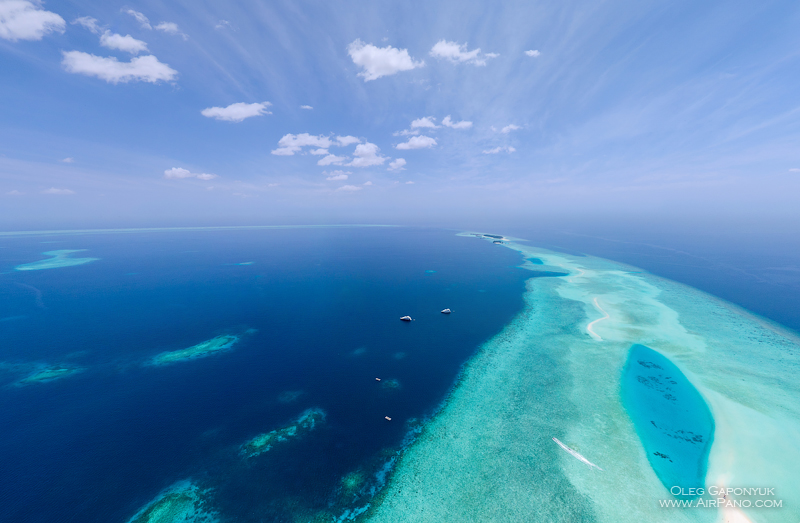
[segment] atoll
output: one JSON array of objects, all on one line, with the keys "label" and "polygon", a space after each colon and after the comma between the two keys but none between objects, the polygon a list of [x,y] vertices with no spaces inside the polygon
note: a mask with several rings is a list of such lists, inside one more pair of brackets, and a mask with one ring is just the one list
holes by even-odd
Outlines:
[{"label": "atoll", "polygon": [[60,268],[85,264],[94,261],[99,260],[99,258],[71,258],[69,254],[86,251],[84,249],[79,249],[75,250],[58,250],[43,252],[44,255],[51,256],[51,258],[46,259],[19,265],[14,268],[18,271],[27,271]]}]

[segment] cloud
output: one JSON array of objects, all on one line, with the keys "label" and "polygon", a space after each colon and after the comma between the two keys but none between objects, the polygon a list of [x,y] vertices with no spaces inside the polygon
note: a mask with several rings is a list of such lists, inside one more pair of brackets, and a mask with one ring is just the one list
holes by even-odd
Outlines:
[{"label": "cloud", "polygon": [[337,136],[336,139],[339,145],[344,146],[361,143],[360,139],[353,136]]},{"label": "cloud", "polygon": [[379,48],[371,44],[366,44],[359,39],[348,45],[348,52],[354,63],[364,69],[357,75],[364,78],[365,82],[377,79],[381,77],[390,75],[424,66],[424,61],[414,62],[408,53],[407,49],[398,49],[390,46]]},{"label": "cloud", "polygon": [[534,57],[535,58],[540,56],[542,54],[537,50],[527,50],[529,51],[525,51],[525,54],[530,57]]},{"label": "cloud", "polygon": [[300,108],[306,110],[313,110],[313,107],[309,105],[301,105]]},{"label": "cloud", "polygon": [[365,186],[369,186],[373,185],[373,182],[371,181],[367,181],[362,184]]},{"label": "cloud", "polygon": [[313,155],[328,155],[329,153],[330,152],[326,149],[316,149],[309,152]]},{"label": "cloud", "polygon": [[279,148],[270,152],[275,155],[286,156],[293,155],[301,150],[302,147],[309,146],[325,149],[330,148],[333,144],[331,139],[322,135],[318,136],[309,135],[308,132],[296,135],[292,134],[285,134],[278,142]]},{"label": "cloud", "polygon": [[153,29],[149,22],[149,19],[142,13],[136,11],[132,9],[126,9],[128,10],[123,9],[123,13],[124,12],[134,17],[140,24],[142,28],[149,29]]},{"label": "cloud", "polygon": [[68,72],[97,77],[111,83],[126,83],[130,81],[143,81],[153,83],[160,81],[172,81],[178,73],[164,63],[159,62],[155,56],[151,55],[132,58],[130,62],[120,62],[114,57],[102,57],[78,51],[62,51],[63,57],[62,64]]},{"label": "cloud", "polygon": [[412,181],[406,181],[405,184],[414,184],[414,182]]},{"label": "cloud", "polygon": [[417,128],[440,128],[435,123],[435,117],[423,117],[412,121],[411,125],[412,129]]},{"label": "cloud", "polygon": [[75,159],[71,157],[67,157],[61,160],[60,161],[64,163],[74,163]]},{"label": "cloud", "polygon": [[496,58],[500,54],[492,53],[488,53],[481,56],[481,52],[480,47],[471,51],[467,51],[467,44],[459,44],[456,42],[449,42],[443,39],[434,45],[429,54],[433,57],[443,59],[447,59],[454,63],[469,63],[478,66],[486,66],[486,58]]},{"label": "cloud", "polygon": [[800,172],[800,168],[791,168],[790,167],[789,172]]},{"label": "cloud", "polygon": [[187,169],[176,167],[172,168],[164,171],[164,177],[168,179],[178,179],[195,178],[206,181],[213,179],[218,177],[214,174],[200,173],[202,174],[192,173]]},{"label": "cloud", "polygon": [[19,196],[24,194],[26,194],[22,192],[17,190],[13,190],[6,192],[7,195],[14,196]]},{"label": "cloud", "polygon": [[213,107],[207,108],[201,111],[202,115],[210,118],[214,118],[218,120],[233,122],[240,122],[247,118],[268,114],[273,114],[267,110],[271,103],[269,102],[253,103],[249,104],[241,102],[239,103],[234,103],[226,107]]},{"label": "cloud", "polygon": [[471,127],[473,122],[469,121],[452,122],[450,114],[442,120],[442,125],[455,129],[467,129]]},{"label": "cloud", "polygon": [[316,164],[320,166],[325,166],[333,164],[340,165],[349,158],[346,157],[333,155],[334,154],[330,154],[320,159]]},{"label": "cloud", "polygon": [[392,171],[396,171],[405,170],[404,167],[405,166],[407,162],[403,158],[399,158],[395,160],[391,162],[390,162],[388,170]]},{"label": "cloud", "polygon": [[42,194],[66,195],[70,195],[75,194],[75,191],[64,188],[60,188],[52,187],[42,191]]},{"label": "cloud", "polygon": [[101,30],[97,23],[97,19],[87,16],[77,18],[70,23],[76,25],[80,25],[91,32],[95,34],[100,34]]},{"label": "cloud", "polygon": [[222,19],[218,21],[219,22],[215,25],[215,29],[220,30],[218,29],[228,28],[235,31],[236,30],[231,23],[232,22]]},{"label": "cloud", "polygon": [[410,138],[407,142],[399,144],[395,146],[397,149],[404,150],[427,148],[434,147],[437,143],[435,139],[427,136],[415,136]]},{"label": "cloud", "polygon": [[357,145],[353,155],[355,157],[352,162],[348,163],[347,166],[360,167],[367,167],[377,165],[381,165],[389,158],[379,155],[379,147],[373,143],[365,142],[367,143]]},{"label": "cloud", "polygon": [[62,17],[55,13],[41,9],[41,2],[37,0],[30,1],[26,0],[2,0],[0,4],[0,38],[12,41],[25,40],[41,40],[45,34],[53,32],[64,33],[66,23]]},{"label": "cloud", "polygon": [[123,36],[106,30],[100,37],[100,44],[105,47],[130,53],[135,55],[141,52],[148,50],[145,42],[136,39],[129,35]]},{"label": "cloud", "polygon": [[404,130],[393,133],[393,136],[414,136],[420,134],[419,128],[414,130]]},{"label": "cloud", "polygon": [[501,133],[507,134],[513,131],[521,129],[521,126],[520,126],[513,124],[509,124],[501,129]]},{"label": "cloud", "polygon": [[335,170],[330,173],[322,172],[327,175],[326,180],[331,181],[339,181],[348,179],[348,175],[353,173],[347,171]]},{"label": "cloud", "polygon": [[496,147],[492,149],[486,150],[482,150],[483,154],[497,154],[501,152],[506,152],[510,154],[516,151],[517,150],[513,147],[509,146],[505,146],[501,147]]},{"label": "cloud", "polygon": [[344,185],[335,190],[337,191],[352,192],[362,190],[362,187],[351,185]]},{"label": "cloud", "polygon": [[177,24],[173,22],[162,22],[155,26],[155,29],[171,35],[177,35],[181,36],[184,40],[188,40],[188,35],[180,31],[180,30]]}]

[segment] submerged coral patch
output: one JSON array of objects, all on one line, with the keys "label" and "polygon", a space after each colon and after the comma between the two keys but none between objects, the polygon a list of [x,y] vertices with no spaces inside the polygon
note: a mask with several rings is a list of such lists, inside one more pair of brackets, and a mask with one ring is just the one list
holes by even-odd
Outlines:
[{"label": "submerged coral patch", "polygon": [[130,519],[127,523],[214,523],[218,521],[215,514],[207,511],[206,506],[205,493],[187,480],[174,485],[160,494]]},{"label": "submerged coral patch", "polygon": [[154,357],[150,362],[151,365],[166,365],[178,362],[206,357],[216,353],[230,349],[235,344],[239,341],[239,337],[235,335],[230,335],[226,334],[207,340],[185,349],[163,352]]},{"label": "submerged coral patch", "polygon": [[241,452],[245,457],[250,458],[257,456],[272,449],[276,444],[300,437],[313,430],[325,421],[326,415],[322,409],[316,408],[312,408],[303,412],[297,420],[285,427],[261,434],[251,439],[241,446]]},{"label": "submerged coral patch", "polygon": [[17,386],[23,386],[40,383],[48,382],[67,377],[80,372],[85,369],[72,366],[57,364],[44,367],[37,370],[31,374],[17,382]]}]

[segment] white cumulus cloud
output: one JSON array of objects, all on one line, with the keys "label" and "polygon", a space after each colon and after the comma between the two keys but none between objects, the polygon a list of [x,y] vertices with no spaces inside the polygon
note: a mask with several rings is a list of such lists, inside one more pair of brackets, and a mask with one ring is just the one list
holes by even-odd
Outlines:
[{"label": "white cumulus cloud", "polygon": [[66,195],[70,195],[75,194],[75,191],[65,188],[60,188],[52,187],[42,191],[43,194]]},{"label": "white cumulus cloud", "polygon": [[101,30],[95,18],[87,16],[77,18],[70,23],[76,25],[80,25],[91,32],[95,34],[100,34]]},{"label": "white cumulus cloud", "polygon": [[344,146],[361,143],[360,139],[353,136],[337,136],[336,139],[339,145]]},{"label": "white cumulus cloud", "polygon": [[132,58],[131,62],[120,62],[114,57],[102,57],[78,51],[62,52],[63,56],[62,64],[68,72],[97,77],[111,83],[126,83],[132,81],[143,81],[153,83],[160,81],[172,81],[178,73],[164,63],[159,62],[155,56],[151,55]]},{"label": "white cumulus cloud", "polygon": [[67,157],[63,159],[62,158],[61,162],[66,163],[74,163],[75,159],[71,157]]},{"label": "white cumulus cloud", "polygon": [[405,159],[401,158],[397,158],[397,159],[391,162],[390,162],[388,170],[393,171],[397,171],[404,170],[404,167],[407,163]]},{"label": "white cumulus cloud", "polygon": [[309,105],[301,105],[300,108],[306,110],[313,110],[313,107]]},{"label": "white cumulus cloud", "polygon": [[326,180],[333,181],[340,181],[348,179],[348,175],[353,173],[347,171],[335,170],[329,173],[325,172],[322,173],[326,176]]},{"label": "white cumulus cloud", "polygon": [[355,158],[349,163],[346,165],[356,167],[367,167],[377,165],[382,165],[388,158],[380,155],[378,146],[372,143],[366,142],[367,143],[357,145],[353,155]]},{"label": "white cumulus cloud", "polygon": [[164,171],[164,177],[168,179],[179,179],[194,178],[207,181],[218,177],[214,174],[200,173],[193,173],[186,169],[177,167],[173,167]]},{"label": "white cumulus cloud", "polygon": [[538,57],[542,54],[537,50],[527,50],[529,51],[525,51],[525,54],[530,57]]},{"label": "white cumulus cloud", "polygon": [[100,37],[100,44],[105,47],[130,53],[134,55],[147,50],[147,44],[128,35],[123,36],[106,30]]},{"label": "white cumulus cloud", "polygon": [[469,51],[467,49],[467,44],[459,44],[456,42],[450,42],[443,39],[434,45],[429,54],[433,57],[443,59],[447,59],[454,63],[469,63],[478,66],[486,66],[486,58],[496,58],[500,54],[493,53],[489,53],[481,55],[481,49],[479,48]]},{"label": "white cumulus cloud", "polygon": [[201,111],[202,115],[210,118],[214,118],[218,120],[234,122],[240,122],[247,118],[267,114],[273,114],[267,110],[271,103],[269,102],[253,103],[249,104],[241,102],[239,103],[234,103],[226,107],[213,107],[207,108]]},{"label": "white cumulus cloud", "polygon": [[377,79],[381,77],[390,75],[424,66],[424,61],[416,62],[410,57],[407,49],[399,49],[389,46],[380,48],[370,44],[366,44],[359,39],[348,45],[348,52],[354,63],[364,69],[357,75],[364,78],[365,82]]},{"label": "white cumulus cloud", "polygon": [[521,129],[521,126],[520,126],[513,124],[509,124],[501,129],[501,133],[507,134],[513,131]]},{"label": "white cumulus cloud", "polygon": [[296,135],[292,134],[285,134],[278,142],[279,148],[270,152],[275,155],[286,156],[293,155],[301,150],[304,146],[311,146],[324,149],[330,148],[333,144],[331,139],[322,135],[318,136],[311,135],[306,133]]},{"label": "white cumulus cloud", "polygon": [[373,182],[371,181],[367,181],[362,184],[365,186],[369,186],[373,185]]},{"label": "white cumulus cloud", "polygon": [[363,188],[362,187],[351,185],[344,185],[335,190],[337,191],[352,192],[361,190]]},{"label": "white cumulus cloud", "polygon": [[467,129],[471,127],[473,122],[469,121],[452,122],[450,114],[442,120],[442,125],[455,129]]},{"label": "white cumulus cloud", "polygon": [[42,3],[37,0],[0,0],[0,38],[12,41],[25,40],[41,40],[45,34],[53,32],[64,33],[66,23],[62,17],[55,13],[41,9]]},{"label": "white cumulus cloud", "polygon": [[517,150],[513,147],[509,146],[499,146],[492,149],[484,150],[483,149],[483,154],[497,154],[501,152],[506,152],[510,154],[516,151]]},{"label": "white cumulus cloud", "polygon": [[427,148],[434,147],[437,143],[435,139],[427,136],[415,136],[410,138],[407,142],[396,145],[396,149],[405,150]]},{"label": "white cumulus cloud", "polygon": [[326,149],[316,149],[309,152],[313,155],[328,155],[329,153],[330,152]]},{"label": "white cumulus cloud", "polygon": [[345,162],[349,158],[342,156],[337,156],[333,154],[330,154],[318,160],[317,165],[321,166],[325,166],[333,164],[336,165],[340,165]]},{"label": "white cumulus cloud", "polygon": [[152,29],[149,20],[143,13],[131,9],[123,10],[123,11],[132,16],[138,21],[143,28],[148,29]]},{"label": "white cumulus cloud", "polygon": [[440,128],[435,123],[436,118],[432,117],[423,117],[412,121],[411,126],[412,129],[417,128]]}]

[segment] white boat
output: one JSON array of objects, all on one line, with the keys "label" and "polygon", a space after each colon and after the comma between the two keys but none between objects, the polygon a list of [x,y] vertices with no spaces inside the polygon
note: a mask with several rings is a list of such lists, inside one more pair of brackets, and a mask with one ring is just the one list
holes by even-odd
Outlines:
[{"label": "white boat", "polygon": [[586,464],[590,466],[590,468],[594,467],[602,471],[603,469],[591,462],[579,453],[573,449],[563,443],[559,440],[553,436],[552,440],[558,444],[561,448],[577,459]]},{"label": "white boat", "polygon": [[449,314],[451,313],[451,309],[447,308],[443,310],[440,312],[444,314]]},{"label": "white boat", "polygon": [[408,322],[412,321],[412,318],[409,316],[407,315],[400,318],[402,321],[406,321]]}]

